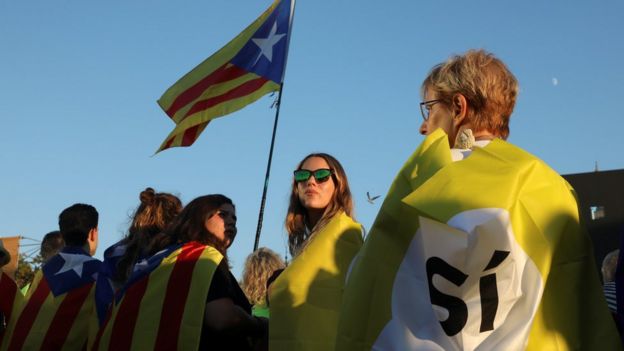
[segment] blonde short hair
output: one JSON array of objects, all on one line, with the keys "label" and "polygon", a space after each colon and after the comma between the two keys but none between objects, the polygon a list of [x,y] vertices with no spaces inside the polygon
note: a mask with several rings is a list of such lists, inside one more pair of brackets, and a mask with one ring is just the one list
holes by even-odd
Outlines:
[{"label": "blonde short hair", "polygon": [[278,254],[267,248],[262,247],[255,251],[247,257],[244,268],[242,277],[241,287],[248,299],[253,305],[266,303],[266,284],[271,275],[277,270],[285,268],[285,264]]},{"label": "blonde short hair", "polygon": [[518,83],[516,79],[503,62],[492,54],[482,50],[469,50],[465,54],[453,56],[446,61],[435,66],[423,82],[420,93],[424,96],[427,90],[431,90],[437,92],[437,98],[450,105],[455,94],[462,94],[468,102],[468,120],[471,124],[474,131],[486,130],[498,137],[505,139],[509,136],[509,120],[514,108],[519,89]]}]

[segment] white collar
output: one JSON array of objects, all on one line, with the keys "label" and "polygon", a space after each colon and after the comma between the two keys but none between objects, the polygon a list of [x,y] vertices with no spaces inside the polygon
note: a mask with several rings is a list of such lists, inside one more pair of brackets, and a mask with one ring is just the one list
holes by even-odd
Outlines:
[{"label": "white collar", "polygon": [[[452,161],[454,162],[462,160],[466,158],[471,155],[473,149],[460,149],[453,148],[451,151]],[[473,148],[478,147],[482,148],[489,144],[492,140],[488,139],[484,140],[478,140],[474,142]]]}]

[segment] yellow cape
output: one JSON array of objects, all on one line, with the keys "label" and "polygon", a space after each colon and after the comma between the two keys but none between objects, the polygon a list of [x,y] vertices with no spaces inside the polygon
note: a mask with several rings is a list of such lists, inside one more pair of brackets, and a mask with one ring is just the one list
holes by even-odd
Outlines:
[{"label": "yellow cape", "polygon": [[363,243],[361,226],[342,212],[335,215],[312,239],[303,252],[299,254],[273,284],[269,301],[271,317],[270,328],[270,350],[329,350],[333,348],[346,275],[350,264]]},{"label": "yellow cape", "polygon": [[393,183],[364,245],[346,287],[335,350],[406,349],[447,349],[611,350],[621,348],[617,332],[606,307],[593,258],[591,242],[580,224],[576,200],[570,186],[557,174],[539,159],[502,140],[495,140],[483,148],[478,148],[465,160],[452,163],[446,134],[439,129],[427,137],[402,168]]}]

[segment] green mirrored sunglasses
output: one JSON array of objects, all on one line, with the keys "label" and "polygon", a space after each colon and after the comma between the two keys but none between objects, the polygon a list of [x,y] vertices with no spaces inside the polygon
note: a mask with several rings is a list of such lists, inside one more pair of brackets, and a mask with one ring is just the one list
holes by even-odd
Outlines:
[{"label": "green mirrored sunglasses", "polygon": [[328,180],[333,173],[333,169],[318,169],[314,171],[304,169],[294,170],[294,176],[295,182],[303,182],[308,180],[312,176],[314,177],[317,183],[322,183]]}]

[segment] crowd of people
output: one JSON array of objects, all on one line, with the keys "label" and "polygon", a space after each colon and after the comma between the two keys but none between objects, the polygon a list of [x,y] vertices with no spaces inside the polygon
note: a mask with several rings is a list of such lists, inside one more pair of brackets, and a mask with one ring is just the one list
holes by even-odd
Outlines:
[{"label": "crowd of people", "polygon": [[[46,260],[25,294],[16,293],[6,273],[0,279],[0,316],[5,321],[0,334],[0,350],[68,349],[117,350],[133,349],[192,350],[323,350],[604,349],[621,349],[619,337],[604,300],[588,237],[581,227],[572,188],[542,161],[505,141],[509,134],[509,122],[519,90],[517,80],[500,59],[482,50],[472,50],[436,65],[422,83],[421,129],[425,139],[400,170],[367,237],[356,219],[347,174],[338,160],[327,153],[311,153],[295,166],[285,224],[292,261],[288,265],[274,252],[264,247],[248,256],[240,284],[229,270],[228,250],[237,236],[235,203],[221,193],[201,196],[184,205],[176,196],[147,188],[139,194],[140,201],[124,238],[105,250],[103,262],[92,257],[98,245],[98,212],[92,205],[74,204],[59,213],[59,232],[47,234],[42,247]],[[0,265],[7,260],[0,249]]]}]

